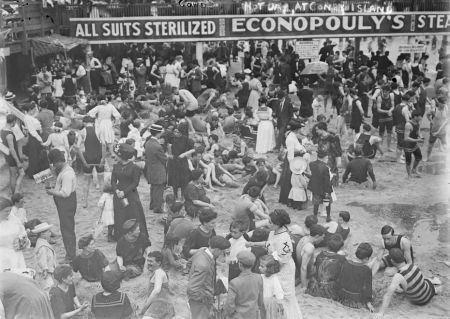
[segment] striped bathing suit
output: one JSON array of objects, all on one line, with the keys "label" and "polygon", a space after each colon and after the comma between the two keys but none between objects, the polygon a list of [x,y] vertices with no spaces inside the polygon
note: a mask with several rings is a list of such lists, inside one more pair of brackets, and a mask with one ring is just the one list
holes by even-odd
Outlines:
[{"label": "striped bathing suit", "polygon": [[434,285],[427,279],[425,279],[422,273],[419,268],[415,265],[408,265],[399,270],[399,274],[403,276],[407,283],[406,297],[414,304],[419,305],[424,305],[428,303],[432,298],[435,294]]}]

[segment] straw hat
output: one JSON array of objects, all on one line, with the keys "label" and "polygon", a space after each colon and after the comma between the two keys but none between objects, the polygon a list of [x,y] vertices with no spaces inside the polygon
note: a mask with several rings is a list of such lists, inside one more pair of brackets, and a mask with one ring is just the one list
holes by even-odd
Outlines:
[{"label": "straw hat", "polygon": [[290,163],[290,170],[295,174],[301,174],[305,171],[307,167],[307,163],[306,160],[301,157],[295,157]]},{"label": "straw hat", "polygon": [[9,91],[5,94],[5,97],[4,95],[5,100],[9,101],[14,99],[16,96],[15,94]]},{"label": "straw hat", "polygon": [[244,74],[245,74],[249,75],[253,73],[252,72],[251,70],[247,68],[247,69],[244,70]]},{"label": "straw hat", "polygon": [[40,224],[39,224],[34,227],[31,231],[34,234],[36,234],[47,231],[48,230],[54,225],[50,224],[49,224],[45,222]]}]

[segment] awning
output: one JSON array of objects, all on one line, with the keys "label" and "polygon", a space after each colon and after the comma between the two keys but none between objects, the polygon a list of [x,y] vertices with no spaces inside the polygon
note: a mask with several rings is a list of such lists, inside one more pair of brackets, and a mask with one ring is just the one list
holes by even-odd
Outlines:
[{"label": "awning", "polygon": [[39,56],[56,53],[67,51],[71,50],[79,45],[87,45],[88,41],[84,39],[64,36],[57,34],[53,34],[49,36],[32,38],[31,40],[35,56]]}]

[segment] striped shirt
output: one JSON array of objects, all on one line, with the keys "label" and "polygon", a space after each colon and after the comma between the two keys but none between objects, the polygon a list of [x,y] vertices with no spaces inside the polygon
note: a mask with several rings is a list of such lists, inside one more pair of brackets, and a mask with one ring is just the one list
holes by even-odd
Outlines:
[{"label": "striped shirt", "polygon": [[406,297],[414,304],[420,305],[424,305],[428,303],[432,298],[435,294],[434,286],[430,281],[425,279],[422,273],[419,268],[415,265],[407,265],[399,270],[399,274],[403,276],[407,283]]}]

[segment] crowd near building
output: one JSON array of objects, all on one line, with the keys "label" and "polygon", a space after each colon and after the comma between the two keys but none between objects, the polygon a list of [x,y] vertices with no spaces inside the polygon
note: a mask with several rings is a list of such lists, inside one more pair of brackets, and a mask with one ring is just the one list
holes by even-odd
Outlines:
[{"label": "crowd near building", "polygon": [[[449,3],[445,1],[398,0],[386,1],[159,1],[148,3],[47,1],[22,3],[0,0],[0,170],[6,186],[0,199],[0,318],[182,318],[175,298],[185,295],[184,306],[192,319],[223,318],[302,319],[301,295],[327,298],[350,308],[364,309],[379,319],[392,310],[391,300],[401,289],[412,309],[435,302],[435,296],[443,292],[440,278],[426,278],[417,260],[411,238],[395,232],[396,224],[379,227],[384,246],[375,248],[366,237],[351,248],[351,211],[336,211],[337,191],[377,190],[376,161],[386,161],[404,176],[405,183],[430,173],[440,174],[447,172],[450,105]],[[59,226],[47,215],[35,216],[33,191],[45,188],[44,202],[57,211]],[[120,284],[135,285],[144,278],[149,282],[143,298],[134,301]],[[373,297],[373,278],[389,274],[393,275],[383,296]],[[92,231],[79,230],[80,209],[89,211]],[[215,194],[226,195],[240,190],[225,213]],[[297,213],[308,212],[303,223],[295,224],[290,217]],[[114,258],[107,257],[102,247],[113,248]],[[226,224],[227,233],[218,233],[218,223]],[[182,283],[183,291],[173,289],[175,281]],[[91,292],[89,302],[79,291]],[[276,192],[276,204],[268,197]],[[148,192],[138,191],[144,184]]]}]

